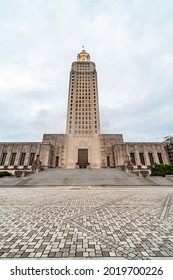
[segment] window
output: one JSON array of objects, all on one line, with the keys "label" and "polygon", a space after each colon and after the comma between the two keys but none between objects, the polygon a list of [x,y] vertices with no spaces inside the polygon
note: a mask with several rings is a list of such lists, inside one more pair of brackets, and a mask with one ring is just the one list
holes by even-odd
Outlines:
[{"label": "window", "polygon": [[130,153],[130,159],[133,165],[136,165],[135,154],[134,153]]},{"label": "window", "polygon": [[20,166],[24,166],[24,164],[26,153],[21,153],[19,164]]},{"label": "window", "polygon": [[33,163],[35,157],[35,153],[31,153],[30,156],[29,165],[31,166]]},{"label": "window", "polygon": [[144,154],[143,153],[139,153],[140,161],[142,165],[145,165]]},{"label": "window", "polygon": [[162,155],[161,153],[156,154],[158,155],[159,163],[162,164],[163,164],[163,160]]},{"label": "window", "polygon": [[5,164],[6,159],[7,155],[7,153],[3,153],[1,158],[1,162],[0,165],[4,166]]},{"label": "window", "polygon": [[152,153],[148,153],[149,158],[150,162],[150,164],[154,164],[154,160],[153,155]]},{"label": "window", "polygon": [[12,153],[11,159],[10,162],[10,166],[14,166],[16,155],[16,153]]}]

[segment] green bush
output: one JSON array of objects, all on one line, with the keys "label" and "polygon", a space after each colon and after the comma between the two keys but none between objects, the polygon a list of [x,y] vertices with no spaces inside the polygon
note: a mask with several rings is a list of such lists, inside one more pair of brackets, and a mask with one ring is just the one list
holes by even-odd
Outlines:
[{"label": "green bush", "polygon": [[167,175],[173,175],[173,165],[171,164],[157,164],[155,163],[151,168],[151,175],[154,176],[161,176],[165,177]]},{"label": "green bush", "polygon": [[0,177],[8,176],[12,176],[12,174],[6,171],[2,171],[1,173],[0,171]]}]

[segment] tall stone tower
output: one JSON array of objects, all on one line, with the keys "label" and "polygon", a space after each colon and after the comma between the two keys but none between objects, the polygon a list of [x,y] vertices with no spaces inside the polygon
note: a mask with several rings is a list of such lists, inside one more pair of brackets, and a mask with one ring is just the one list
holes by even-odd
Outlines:
[{"label": "tall stone tower", "polygon": [[94,62],[90,62],[90,55],[84,50],[77,55],[77,61],[73,62],[70,74],[67,115],[66,133],[68,137],[67,156],[67,168],[85,168],[89,167],[96,168],[100,168],[100,154],[98,136],[100,132],[99,106],[98,99],[98,94],[97,75],[96,68]]},{"label": "tall stone tower", "polygon": [[96,134],[100,133],[99,111],[98,100],[97,72],[94,63],[90,61],[90,57],[88,53],[87,54],[84,49],[77,57],[77,61],[73,62],[70,74],[69,90],[68,103],[67,117],[67,121],[66,134],[77,134],[81,135]]}]

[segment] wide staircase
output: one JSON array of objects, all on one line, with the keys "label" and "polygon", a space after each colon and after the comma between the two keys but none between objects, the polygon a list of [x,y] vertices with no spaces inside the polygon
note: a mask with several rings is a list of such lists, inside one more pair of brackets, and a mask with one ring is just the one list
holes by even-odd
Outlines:
[{"label": "wide staircase", "polygon": [[173,186],[173,181],[167,179],[162,177],[150,177],[152,176],[146,178],[140,177],[132,173],[127,173],[118,168],[112,169],[60,169],[48,169],[41,172],[28,175],[22,178],[3,178],[3,180],[0,180],[0,185],[7,185],[30,186],[88,186],[147,186]]}]

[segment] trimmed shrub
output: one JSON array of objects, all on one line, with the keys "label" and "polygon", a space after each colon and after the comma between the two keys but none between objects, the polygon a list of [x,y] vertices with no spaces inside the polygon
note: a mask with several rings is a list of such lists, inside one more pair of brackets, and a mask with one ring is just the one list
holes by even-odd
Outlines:
[{"label": "trimmed shrub", "polygon": [[0,177],[8,176],[12,176],[12,174],[6,171],[2,171],[1,173],[0,171]]},{"label": "trimmed shrub", "polygon": [[173,175],[173,165],[171,164],[157,164],[155,163],[151,168],[151,176],[161,176],[165,177],[167,175]]}]

